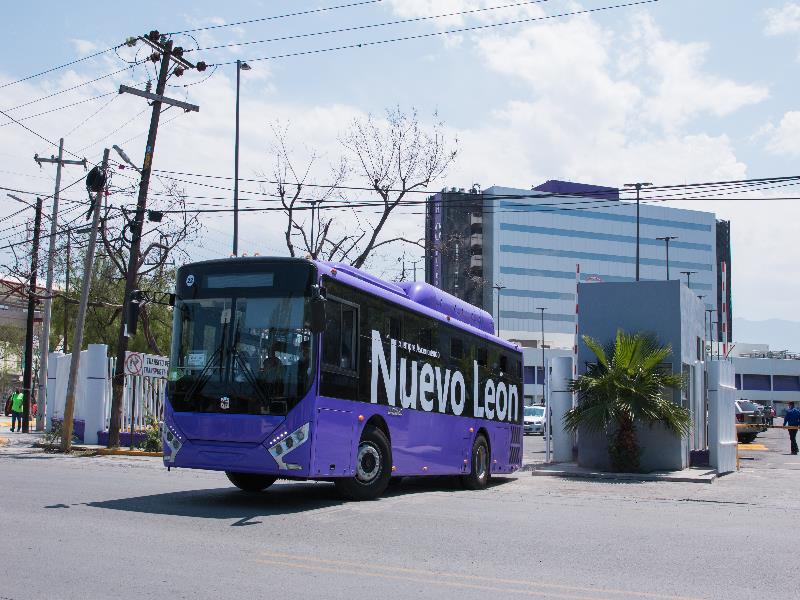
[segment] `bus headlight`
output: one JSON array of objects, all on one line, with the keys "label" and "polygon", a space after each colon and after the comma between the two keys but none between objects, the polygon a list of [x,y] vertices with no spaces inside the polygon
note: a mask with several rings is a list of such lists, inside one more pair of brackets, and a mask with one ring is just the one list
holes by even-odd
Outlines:
[{"label": "bus headlight", "polygon": [[181,435],[164,421],[161,425],[163,454],[166,462],[174,463],[178,452],[182,446]]},{"label": "bus headlight", "polygon": [[310,424],[306,423],[294,431],[290,434],[282,434],[271,440],[272,445],[267,449],[278,465],[280,469],[291,470],[298,470],[302,468],[299,464],[284,462],[284,456],[289,452],[295,450],[306,442],[308,438]]}]

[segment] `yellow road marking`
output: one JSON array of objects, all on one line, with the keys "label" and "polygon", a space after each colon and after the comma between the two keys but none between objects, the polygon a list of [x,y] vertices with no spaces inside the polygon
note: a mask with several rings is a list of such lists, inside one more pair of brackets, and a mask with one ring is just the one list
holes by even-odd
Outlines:
[{"label": "yellow road marking", "polygon": [[[419,576],[412,581],[423,583],[432,583],[454,587],[462,587],[519,593],[526,595],[577,599],[584,600],[603,597],[608,595],[620,595],[671,600],[699,600],[699,598],[604,588],[590,588],[521,580],[473,575],[464,573],[451,573],[373,564],[366,565],[361,563],[269,552],[262,553],[262,555],[271,559],[257,559],[257,563],[280,564],[297,568],[340,573],[344,572],[381,578],[409,580],[409,575]],[[537,592],[533,590],[520,590],[504,587],[498,588],[485,584],[528,586],[535,588],[548,588],[591,595],[582,596],[555,595],[550,592]],[[442,581],[442,577],[485,582],[484,585],[450,581]],[[378,571],[387,571],[390,573],[369,573],[364,571],[365,567]],[[324,563],[332,566],[309,565],[309,562]],[[356,571],[350,571],[341,567],[354,567]],[[425,581],[419,577],[433,578]],[[605,596],[596,596],[596,594],[605,594]]]}]

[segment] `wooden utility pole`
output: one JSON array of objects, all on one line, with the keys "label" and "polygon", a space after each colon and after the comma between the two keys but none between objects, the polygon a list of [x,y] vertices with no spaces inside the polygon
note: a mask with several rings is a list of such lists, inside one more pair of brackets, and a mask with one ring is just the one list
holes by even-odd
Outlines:
[{"label": "wooden utility pole", "polygon": [[162,104],[165,103],[181,107],[186,111],[199,111],[199,107],[163,96],[172,61],[178,64],[174,72],[176,76],[182,74],[185,68],[205,69],[205,63],[199,63],[195,66],[182,58],[183,52],[180,48],[173,49],[173,43],[170,39],[162,43],[160,34],[154,30],[148,36],[139,38],[155,50],[154,61],[161,60],[155,94],[120,85],[120,93],[129,93],[152,100],[152,112],[142,169],[136,210],[131,228],[132,239],[127,268],[120,327],[117,346],[117,358],[112,384],[112,399],[109,430],[108,447],[118,447],[123,413],[124,369],[129,333],[127,319],[130,297],[137,285],[143,223],[146,211],[146,202]]},{"label": "wooden utility pole", "polygon": [[38,257],[41,227],[42,207],[42,199],[38,197],[36,201],[31,263],[31,270],[29,284],[26,326],[25,357],[23,376],[23,395],[24,399],[22,429],[25,434],[29,431],[29,424],[32,393],[34,319],[35,315]]},{"label": "wooden utility pole", "polygon": [[71,265],[71,230],[67,229],[67,235],[66,256],[65,283],[63,309],[64,309],[63,322],[63,353],[66,354],[68,350],[67,342],[68,330],[68,303]]},{"label": "wooden utility pole", "polygon": [[105,193],[107,181],[106,177],[109,155],[109,151],[107,147],[104,151],[100,177],[97,184],[96,196],[94,202],[92,226],[84,264],[84,273],[81,296],[77,315],[67,388],[63,419],[61,445],[63,451],[68,452],[71,447],[75,398],[75,389],[80,361],[83,338],[83,333],[93,269],[94,255],[103,197]]},{"label": "wooden utility pole", "polygon": [[34,159],[40,167],[45,163],[53,163],[57,165],[51,222],[45,296],[42,327],[40,337],[40,357],[38,407],[36,422],[36,430],[43,430],[46,400],[48,357],[49,353],[49,340],[52,306],[53,282],[59,199],[62,170],[63,165],[77,165],[86,168],[87,162],[85,158],[81,160],[67,160],[63,159],[64,149],[64,139],[60,138],[58,157],[42,158],[35,154]]}]

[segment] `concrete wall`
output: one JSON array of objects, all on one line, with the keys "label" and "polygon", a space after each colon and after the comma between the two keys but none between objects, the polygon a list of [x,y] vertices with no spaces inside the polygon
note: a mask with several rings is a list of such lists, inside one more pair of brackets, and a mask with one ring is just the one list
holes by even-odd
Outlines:
[{"label": "concrete wall", "polygon": [[[643,332],[654,334],[661,343],[671,345],[673,353],[669,359],[674,373],[681,373],[683,364],[689,365],[696,381],[702,376],[701,362],[697,360],[697,338],[703,336],[703,303],[683,284],[677,280],[630,283],[588,283],[579,285],[580,308],[579,325],[581,334],[595,338],[605,346],[614,342],[618,328],[630,333]],[[665,430],[663,426],[638,424],[637,428],[640,445],[643,449],[641,464],[643,471],[685,469],[689,463],[689,436],[679,437]],[[579,433],[579,464],[596,468],[608,468],[610,464],[608,454],[608,436],[604,433],[592,433],[581,429]],[[579,345],[578,368],[579,373],[585,372],[587,363],[596,361],[594,355],[582,341]],[[695,392],[686,395],[693,400],[691,407],[703,415],[701,422],[704,429],[705,413],[702,393],[698,399],[695,387]],[[681,394],[676,391],[673,401],[681,402]]]}]

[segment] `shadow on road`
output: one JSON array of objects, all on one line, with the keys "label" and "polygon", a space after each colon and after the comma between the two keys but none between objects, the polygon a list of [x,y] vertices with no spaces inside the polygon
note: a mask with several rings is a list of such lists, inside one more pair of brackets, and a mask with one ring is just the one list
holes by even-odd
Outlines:
[{"label": "shadow on road", "polygon": [[[293,482],[289,483],[277,483],[264,492],[256,493],[243,492],[233,487],[217,488],[172,492],[86,503],[88,507],[150,514],[226,520],[237,519],[233,526],[243,526],[259,524],[258,518],[270,517],[325,509],[347,504],[338,494],[333,484],[322,482]],[[390,485],[382,498],[391,498],[429,492],[454,492],[462,489],[453,478],[439,477],[420,477],[416,478],[405,478],[399,483]],[[513,478],[492,478],[489,488],[493,488],[511,482]],[[60,505],[53,505],[46,508],[60,508]],[[478,494],[482,492],[468,492]]]}]

